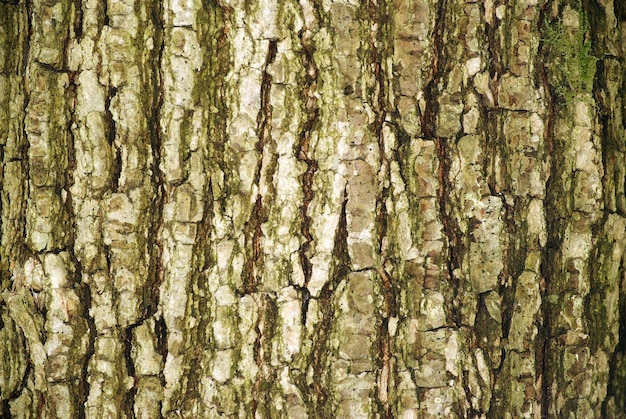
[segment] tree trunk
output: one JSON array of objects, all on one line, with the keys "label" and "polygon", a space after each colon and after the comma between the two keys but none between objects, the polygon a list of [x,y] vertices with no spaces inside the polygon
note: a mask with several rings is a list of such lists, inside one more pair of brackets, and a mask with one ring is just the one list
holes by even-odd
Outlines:
[{"label": "tree trunk", "polygon": [[0,282],[0,415],[24,418],[219,418],[243,418],[626,417],[626,113],[626,7],[622,0],[370,0],[366,1],[264,0],[123,0],[5,0],[0,3]]}]

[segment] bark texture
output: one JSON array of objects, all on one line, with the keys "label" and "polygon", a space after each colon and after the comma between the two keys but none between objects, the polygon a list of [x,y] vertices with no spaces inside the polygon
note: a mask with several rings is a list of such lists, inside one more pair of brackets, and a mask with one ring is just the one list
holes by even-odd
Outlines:
[{"label": "bark texture", "polygon": [[151,418],[286,417],[415,418],[626,417],[626,104],[626,6],[622,0],[344,0],[83,0],[0,1],[0,341],[0,415],[24,418]]}]

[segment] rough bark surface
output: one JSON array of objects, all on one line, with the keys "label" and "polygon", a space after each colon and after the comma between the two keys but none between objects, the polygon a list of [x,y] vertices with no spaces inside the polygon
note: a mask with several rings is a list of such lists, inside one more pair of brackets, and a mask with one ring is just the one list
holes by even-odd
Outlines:
[{"label": "rough bark surface", "polygon": [[165,0],[4,0],[0,4],[0,341],[0,416],[26,418],[153,418],[284,417],[417,418],[626,417],[626,103],[626,6],[622,0],[344,0]]}]

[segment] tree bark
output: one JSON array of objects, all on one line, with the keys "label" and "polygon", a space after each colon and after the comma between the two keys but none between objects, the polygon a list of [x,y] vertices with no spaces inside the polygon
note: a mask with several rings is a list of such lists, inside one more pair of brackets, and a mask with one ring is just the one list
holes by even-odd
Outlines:
[{"label": "tree bark", "polygon": [[409,418],[626,417],[626,115],[626,7],[621,0],[369,0],[365,1],[265,0],[170,0],[7,0],[0,2],[0,340],[0,415],[9,417],[144,418],[292,417]]}]

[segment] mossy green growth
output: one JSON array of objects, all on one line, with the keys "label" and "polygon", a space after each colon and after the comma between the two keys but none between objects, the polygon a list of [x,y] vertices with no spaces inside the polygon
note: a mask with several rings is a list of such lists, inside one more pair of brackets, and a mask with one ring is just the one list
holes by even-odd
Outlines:
[{"label": "mossy green growth", "polygon": [[581,6],[575,10],[569,9],[570,16],[574,13],[578,15],[578,27],[564,24],[564,19],[559,19],[544,26],[543,41],[547,49],[548,59],[551,63],[550,70],[550,83],[560,99],[568,105],[578,94],[591,93],[596,69],[596,59],[591,53],[591,41],[588,36],[589,25]]}]

